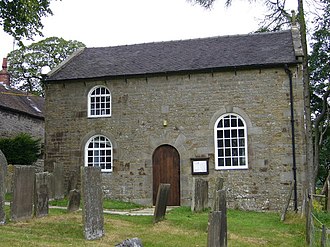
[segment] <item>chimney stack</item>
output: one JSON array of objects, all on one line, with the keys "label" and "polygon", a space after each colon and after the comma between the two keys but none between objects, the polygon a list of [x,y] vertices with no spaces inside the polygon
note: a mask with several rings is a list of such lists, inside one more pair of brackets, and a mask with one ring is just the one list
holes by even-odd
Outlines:
[{"label": "chimney stack", "polygon": [[7,70],[7,58],[3,58],[2,66],[2,70],[0,72],[0,83],[1,83],[8,86],[9,88],[10,84],[10,75]]}]

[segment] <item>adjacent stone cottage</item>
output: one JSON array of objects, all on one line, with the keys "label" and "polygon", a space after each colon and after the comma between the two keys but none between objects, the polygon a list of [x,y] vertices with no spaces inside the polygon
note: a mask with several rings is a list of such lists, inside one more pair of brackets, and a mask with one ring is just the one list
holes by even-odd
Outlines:
[{"label": "adjacent stone cottage", "polygon": [[10,75],[7,70],[7,59],[3,58],[2,69],[0,72],[0,137],[11,137],[15,136],[20,133],[28,133],[36,138],[43,140],[44,138],[44,117],[43,112],[44,102],[44,98],[16,89],[11,87],[10,82]]},{"label": "adjacent stone cottage", "polygon": [[[169,205],[191,205],[193,177],[199,177],[209,181],[209,195],[212,200],[212,190],[217,177],[223,177],[230,207],[257,210],[278,210],[284,205],[293,177],[293,167],[297,168],[298,201],[305,181],[305,146],[301,60],[302,55],[297,28],[280,32],[230,36],[97,48],[86,48],[77,52],[49,74],[46,87],[46,119],[45,168],[50,170],[54,162],[64,165],[67,190],[80,185],[72,182],[77,180],[80,166],[101,166],[104,196],[150,205],[154,203],[159,183],[171,183]],[[292,139],[296,144],[293,152]],[[293,154],[296,161],[293,165]]]}]

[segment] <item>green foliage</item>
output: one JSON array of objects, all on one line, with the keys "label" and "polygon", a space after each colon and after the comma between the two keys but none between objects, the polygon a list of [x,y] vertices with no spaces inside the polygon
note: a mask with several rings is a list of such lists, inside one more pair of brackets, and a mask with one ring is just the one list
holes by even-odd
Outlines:
[{"label": "green foliage", "polygon": [[320,12],[318,17],[314,19],[315,29],[312,38],[312,51],[309,57],[309,61],[311,88],[312,95],[311,96],[311,107],[314,114],[314,121],[321,116],[318,128],[320,135],[320,140],[318,144],[320,148],[319,159],[318,182],[323,184],[329,172],[330,166],[330,159],[329,155],[330,149],[330,139],[329,120],[330,120],[329,109],[330,73],[330,0],[320,0],[322,12]]},{"label": "green foliage", "polygon": [[34,139],[30,134],[22,133],[13,138],[0,138],[0,148],[4,154],[9,164],[22,165],[31,165],[37,160],[40,155],[41,148],[40,139]]},{"label": "green foliage", "polygon": [[8,54],[8,59],[9,65],[8,70],[11,75],[11,81],[14,86],[24,91],[35,92],[40,95],[44,96],[44,90],[42,69],[46,67],[53,69],[80,47],[85,47],[85,45],[79,41],[71,40],[67,41],[62,38],[55,37],[51,37],[40,41],[13,51]]},{"label": "green foliage", "polygon": [[53,14],[49,6],[51,0],[28,0],[30,1],[22,0],[2,0],[0,3],[0,26],[3,26],[3,30],[7,33],[12,36],[19,41],[23,38],[32,39],[33,36],[38,35],[42,35],[41,30],[43,26],[41,22],[41,18]]}]

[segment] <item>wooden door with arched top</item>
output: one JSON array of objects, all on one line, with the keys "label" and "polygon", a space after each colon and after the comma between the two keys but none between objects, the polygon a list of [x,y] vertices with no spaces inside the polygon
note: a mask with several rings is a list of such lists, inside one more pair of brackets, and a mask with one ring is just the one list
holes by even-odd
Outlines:
[{"label": "wooden door with arched top", "polygon": [[156,148],[153,154],[152,165],[153,163],[153,204],[155,205],[158,189],[160,183],[166,183],[170,184],[170,189],[168,201],[168,205],[175,206],[180,206],[180,159],[178,151],[173,147],[169,145],[163,145]]}]

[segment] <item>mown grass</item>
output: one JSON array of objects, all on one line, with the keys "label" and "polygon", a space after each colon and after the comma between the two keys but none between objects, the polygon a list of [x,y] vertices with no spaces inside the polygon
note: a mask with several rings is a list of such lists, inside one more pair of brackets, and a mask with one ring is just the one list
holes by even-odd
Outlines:
[{"label": "mown grass", "polygon": [[[207,232],[208,212],[196,213],[192,213],[188,207],[181,207],[171,210],[163,221],[153,225],[153,216],[125,216],[104,214],[104,225],[105,235],[101,240],[89,241],[85,240],[83,234],[83,228],[81,212],[67,213],[66,210],[54,209],[50,209],[49,216],[42,218],[36,218],[23,222],[13,222],[9,221],[4,225],[0,227],[1,242],[0,246],[9,247],[21,246],[113,246],[128,238],[137,237],[141,239],[145,247],[166,247],[170,246],[187,247],[195,247],[206,246],[207,240]],[[284,223],[280,221],[280,216],[276,213],[263,213],[249,212],[234,210],[228,210],[228,246],[299,246],[304,246],[304,220],[300,216],[295,214],[289,215]],[[124,202],[117,202],[123,207],[132,207],[130,206],[123,206]],[[7,215],[9,214],[9,207],[6,207]]]},{"label": "mown grass", "polygon": [[[113,210],[131,210],[135,209],[142,208],[142,206],[134,203],[132,202],[125,202],[117,200],[105,199],[103,201],[103,207],[104,209]],[[52,206],[67,207],[68,203],[68,201],[65,197],[64,199],[58,200],[54,200],[49,202],[49,205]]]}]

